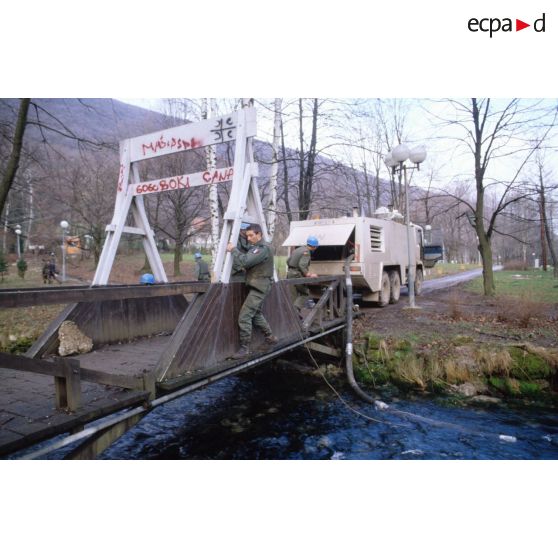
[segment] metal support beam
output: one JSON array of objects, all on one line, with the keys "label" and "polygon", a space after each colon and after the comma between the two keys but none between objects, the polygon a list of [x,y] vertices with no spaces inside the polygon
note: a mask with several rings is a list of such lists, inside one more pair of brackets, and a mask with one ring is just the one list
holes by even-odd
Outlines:
[{"label": "metal support beam", "polygon": [[322,295],[317,304],[313,308],[303,321],[302,326],[303,330],[308,330],[311,324],[315,319],[318,315],[320,318],[320,326],[321,324],[321,313],[327,301],[331,299],[332,294],[339,284],[339,280],[335,280],[330,284]]}]

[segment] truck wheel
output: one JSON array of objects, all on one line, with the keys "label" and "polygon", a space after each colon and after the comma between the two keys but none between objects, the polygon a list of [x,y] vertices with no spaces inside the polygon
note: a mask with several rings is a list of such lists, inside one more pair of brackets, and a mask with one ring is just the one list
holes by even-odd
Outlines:
[{"label": "truck wheel", "polygon": [[414,287],[415,293],[416,296],[420,296],[422,293],[423,273],[422,269],[417,269],[416,271],[416,275],[414,283]]},{"label": "truck wheel", "polygon": [[378,305],[381,307],[384,307],[388,305],[390,300],[390,279],[387,272],[384,271],[382,274],[381,289],[379,295]]},{"label": "truck wheel", "polygon": [[390,304],[394,304],[398,302],[400,298],[400,291],[401,283],[399,273],[396,271],[389,271],[390,289],[390,298],[389,300]]}]

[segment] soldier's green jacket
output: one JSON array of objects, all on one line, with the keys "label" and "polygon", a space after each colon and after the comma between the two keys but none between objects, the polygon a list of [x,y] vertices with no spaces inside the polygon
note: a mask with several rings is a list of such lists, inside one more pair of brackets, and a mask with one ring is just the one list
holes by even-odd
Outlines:
[{"label": "soldier's green jacket", "polygon": [[287,264],[289,268],[289,275],[295,275],[300,274],[300,276],[306,276],[308,273],[311,260],[311,256],[310,251],[307,246],[302,246],[297,248],[296,248],[288,259]]},{"label": "soldier's green jacket", "polygon": [[[245,254],[250,250],[251,246],[246,237],[240,234],[237,244],[237,248],[240,252]],[[237,260],[233,260],[232,275],[243,279],[245,271],[242,265]]]},{"label": "soldier's green jacket", "polygon": [[210,279],[210,275],[208,266],[207,262],[206,262],[202,260],[198,260],[196,261],[197,271],[197,280],[200,281],[208,280]]},{"label": "soldier's green jacket", "polygon": [[237,247],[241,252],[246,253],[250,250],[251,246],[249,242],[246,237],[241,234],[240,233],[238,240]]},{"label": "soldier's green jacket", "polygon": [[251,287],[266,293],[274,274],[274,255],[271,246],[266,242],[262,240],[258,244],[252,245],[247,253],[243,253],[235,247],[232,251],[234,259],[234,263],[243,267],[246,271],[246,284]]}]

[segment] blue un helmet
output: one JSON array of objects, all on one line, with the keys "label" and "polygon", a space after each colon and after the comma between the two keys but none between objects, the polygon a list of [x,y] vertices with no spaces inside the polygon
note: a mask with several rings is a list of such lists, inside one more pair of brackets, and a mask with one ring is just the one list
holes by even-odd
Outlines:
[{"label": "blue un helmet", "polygon": [[154,284],[155,282],[154,276],[149,273],[147,273],[142,275],[140,279],[140,283],[146,285]]},{"label": "blue un helmet", "polygon": [[319,240],[314,236],[309,236],[307,239],[307,243],[305,243],[309,246],[318,248],[317,247],[319,246]]},{"label": "blue un helmet", "polygon": [[250,223],[248,223],[242,222],[240,226],[240,230],[246,230],[250,227]]},{"label": "blue un helmet", "polygon": [[197,251],[194,255],[195,259],[200,259],[202,258],[202,254],[198,252]]}]

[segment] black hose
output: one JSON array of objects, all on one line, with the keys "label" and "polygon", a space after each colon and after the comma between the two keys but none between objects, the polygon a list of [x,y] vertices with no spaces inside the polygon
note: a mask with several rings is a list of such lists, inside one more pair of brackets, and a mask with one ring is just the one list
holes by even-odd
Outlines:
[{"label": "black hose", "polygon": [[354,376],[352,357],[353,351],[353,334],[352,330],[353,312],[353,299],[352,282],[350,272],[350,264],[355,255],[350,255],[346,260],[344,265],[346,289],[346,298],[347,302],[346,315],[347,322],[346,327],[346,348],[345,353],[347,378],[350,385],[360,398],[369,403],[375,404],[377,400],[372,397],[363,391],[357,383]]}]

